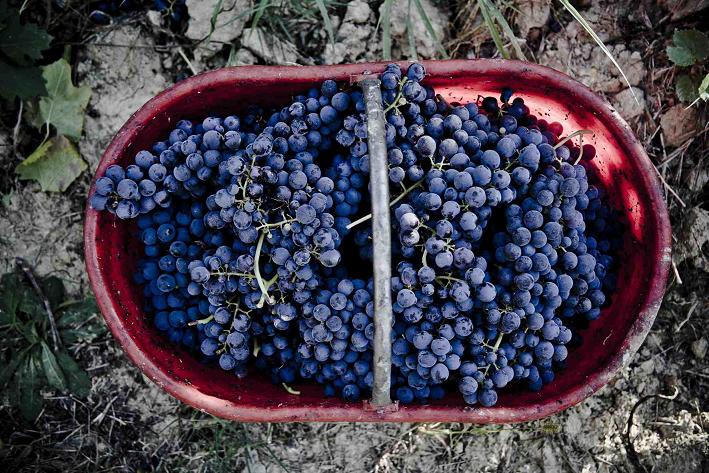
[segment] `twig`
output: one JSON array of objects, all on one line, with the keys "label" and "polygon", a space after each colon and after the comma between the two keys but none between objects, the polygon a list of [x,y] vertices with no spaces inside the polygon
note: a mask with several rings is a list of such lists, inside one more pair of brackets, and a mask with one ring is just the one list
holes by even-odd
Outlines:
[{"label": "twig", "polygon": [[667,183],[665,179],[659,171],[654,165],[653,167],[655,168],[656,172],[660,179],[663,184],[669,193],[678,200],[678,201],[683,208],[686,208],[686,205],[679,195],[673,190],[671,186]]},{"label": "twig", "polygon": [[18,149],[18,144],[19,134],[22,116],[23,111],[23,107],[24,101],[20,99],[20,104],[16,123],[13,129],[13,136],[12,134],[13,142],[13,150],[16,156],[19,156]]},{"label": "twig", "polygon": [[672,268],[676,278],[679,285],[683,285],[683,282],[681,278],[676,264],[674,261],[674,259],[672,259]]},{"label": "twig", "polygon": [[633,407],[630,412],[627,423],[626,431],[624,433],[624,441],[630,461],[637,470],[646,473],[647,469],[641,463],[630,437],[630,432],[633,425],[633,420],[635,412],[642,404],[651,399],[658,398],[668,400],[673,400],[677,397],[679,390],[675,385],[674,389],[674,393],[670,395],[654,394],[642,397]]},{"label": "twig", "polygon": [[198,75],[198,73],[194,67],[189,59],[184,52],[183,48],[180,47],[178,50],[179,55],[180,55],[187,65],[191,71],[193,75]]},{"label": "twig", "polygon": [[15,261],[17,265],[24,273],[39,297],[41,299],[47,314],[49,322],[55,351],[58,351],[61,345],[61,342],[56,324],[56,320],[49,301],[40,286],[30,266],[27,261],[20,257],[16,257]]},{"label": "twig", "polygon": [[699,301],[695,301],[689,310],[686,317],[683,321],[679,323],[675,330],[675,334],[679,332],[686,322],[688,322],[699,303]]}]

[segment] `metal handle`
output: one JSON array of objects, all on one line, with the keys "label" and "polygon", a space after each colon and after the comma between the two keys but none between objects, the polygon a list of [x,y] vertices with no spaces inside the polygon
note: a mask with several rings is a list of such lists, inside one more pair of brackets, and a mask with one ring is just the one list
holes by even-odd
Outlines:
[{"label": "metal handle", "polygon": [[367,116],[368,148],[370,175],[370,189],[372,208],[374,299],[374,353],[373,364],[374,380],[370,405],[377,410],[393,406],[390,395],[391,385],[391,336],[393,315],[392,310],[391,285],[391,234],[387,153],[385,134],[385,118],[379,80],[374,76],[362,76],[357,82],[362,89]]}]

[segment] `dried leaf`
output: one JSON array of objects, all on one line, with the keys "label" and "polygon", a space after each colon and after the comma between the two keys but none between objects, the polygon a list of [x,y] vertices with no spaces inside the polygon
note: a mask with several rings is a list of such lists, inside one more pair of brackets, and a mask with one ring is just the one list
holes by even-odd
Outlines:
[{"label": "dried leaf", "polygon": [[709,101],[709,74],[707,74],[702,81],[698,89],[698,93],[699,97],[700,98],[705,101]]},{"label": "dried leaf", "polygon": [[88,167],[72,143],[61,134],[48,140],[36,150],[26,159],[18,165],[15,171],[21,179],[30,179],[38,181],[44,191],[62,192]]}]

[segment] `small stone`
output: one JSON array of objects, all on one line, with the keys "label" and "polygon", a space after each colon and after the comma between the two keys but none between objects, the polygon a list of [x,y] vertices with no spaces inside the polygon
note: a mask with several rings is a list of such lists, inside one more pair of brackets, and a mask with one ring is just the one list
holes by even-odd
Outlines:
[{"label": "small stone", "polygon": [[[190,18],[188,28],[185,35],[189,39],[202,42],[194,50],[194,57],[197,62],[202,62],[219,51],[225,46],[240,37],[248,16],[243,13],[253,6],[251,0],[186,0]],[[212,18],[217,7],[220,7],[214,26],[212,26]],[[209,41],[201,41],[208,37]]]},{"label": "small stone", "polygon": [[518,12],[514,19],[519,31],[520,36],[525,38],[532,28],[539,28],[545,25],[549,17],[551,3],[545,0],[515,0],[515,7]]},{"label": "small stone", "polygon": [[684,104],[677,104],[664,113],[661,118],[661,125],[663,132],[664,142],[666,146],[671,146],[676,147],[681,145],[698,131],[698,125],[699,119],[697,111],[694,107],[687,108]]},{"label": "small stone", "polygon": [[256,64],[258,60],[256,56],[247,49],[241,47],[235,54],[233,64],[231,65],[251,65]]},{"label": "small stone", "polygon": [[709,272],[709,262],[702,248],[709,240],[709,212],[699,207],[694,207],[683,215],[682,223],[677,230],[676,235],[678,240],[675,246],[675,261],[678,265],[686,260],[691,261],[696,267]]},{"label": "small stone", "polygon": [[694,341],[691,345],[692,351],[696,358],[702,360],[705,358],[707,351],[709,347],[709,343],[705,337],[703,337],[698,340]]},{"label": "small stone", "polygon": [[[239,37],[248,18],[243,12],[252,6],[249,0],[186,0],[190,18],[188,28],[185,34],[190,40],[201,40],[209,36],[212,41],[224,42],[228,43]],[[221,6],[213,29],[211,23],[215,8]]]},{"label": "small stone", "polygon": [[620,115],[626,120],[630,120],[643,114],[646,106],[644,90],[635,87],[627,88],[616,94],[613,98],[613,103]]},{"label": "small stone", "polygon": [[151,25],[157,28],[159,28],[163,26],[163,19],[162,15],[159,11],[155,10],[148,10],[147,15],[149,21]]},{"label": "small stone", "polygon": [[369,40],[374,33],[374,20],[371,8],[365,1],[355,0],[348,3],[346,11],[341,23],[335,33],[335,45],[328,41],[323,52],[323,59],[326,64],[336,64],[346,62],[355,62],[376,59],[379,55],[374,53],[378,45]]},{"label": "small stone", "polygon": [[655,363],[653,359],[649,359],[641,363],[640,364],[639,366],[642,371],[647,374],[652,374],[654,371]]},{"label": "small stone", "polygon": [[241,39],[242,47],[246,48],[254,54],[270,64],[285,65],[293,65],[299,62],[312,62],[310,61],[305,61],[299,53],[297,49],[292,43],[280,39],[274,35],[260,28],[247,28],[243,30],[243,34]]}]

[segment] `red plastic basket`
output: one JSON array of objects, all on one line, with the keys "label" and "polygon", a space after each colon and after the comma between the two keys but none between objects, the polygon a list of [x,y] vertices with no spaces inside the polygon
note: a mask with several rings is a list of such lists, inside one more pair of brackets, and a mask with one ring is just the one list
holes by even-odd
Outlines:
[{"label": "red plastic basket", "polygon": [[[589,162],[601,180],[613,206],[623,213],[628,223],[619,275],[619,288],[600,318],[582,333],[584,344],[570,351],[567,366],[552,383],[535,394],[524,390],[502,391],[497,406],[487,408],[466,406],[457,392],[431,404],[403,406],[392,412],[367,411],[361,403],[348,403],[336,398],[323,398],[321,386],[314,384],[295,385],[301,395],[292,395],[255,372],[242,381],[202,362],[168,342],[141,311],[142,292],[130,279],[142,249],[131,233],[135,227],[87,207],[84,230],[86,264],[91,284],[106,323],[131,360],[151,379],[179,400],[220,417],[243,421],[359,421],[508,423],[532,420],[556,413],[585,399],[607,383],[623,365],[627,364],[648,333],[661,303],[670,263],[670,226],[656,171],[630,129],[609,104],[580,83],[552,69],[524,62],[484,59],[424,62],[428,73],[426,82],[450,102],[474,102],[479,95],[498,95],[503,86],[511,86],[539,118],[562,123],[565,135],[579,129],[592,129],[596,135],[583,141],[596,147],[597,155]],[[352,65],[300,67],[270,67],[254,66],[222,69],[186,79],[150,100],[125,123],[102,157],[96,173],[101,176],[110,164],[128,164],[138,150],[149,149],[152,143],[165,137],[180,118],[200,119],[211,114],[225,115],[243,110],[248,104],[283,105],[294,95],[329,78],[344,82],[361,73],[382,71],[384,64],[360,64]]]}]

